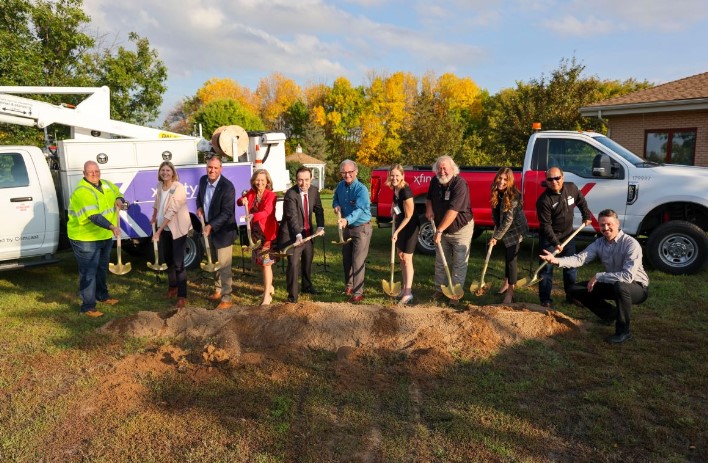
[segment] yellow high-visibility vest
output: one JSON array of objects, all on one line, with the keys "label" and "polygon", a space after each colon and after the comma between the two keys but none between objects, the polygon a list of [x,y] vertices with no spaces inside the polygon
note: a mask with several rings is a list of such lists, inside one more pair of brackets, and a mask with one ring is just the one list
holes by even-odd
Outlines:
[{"label": "yellow high-visibility vest", "polygon": [[113,182],[101,179],[102,193],[83,178],[79,183],[71,196],[68,214],[67,232],[70,239],[78,241],[97,241],[113,238],[113,231],[97,226],[88,218],[95,214],[102,214],[111,224],[116,224],[117,214],[115,206],[116,199],[123,195]]}]

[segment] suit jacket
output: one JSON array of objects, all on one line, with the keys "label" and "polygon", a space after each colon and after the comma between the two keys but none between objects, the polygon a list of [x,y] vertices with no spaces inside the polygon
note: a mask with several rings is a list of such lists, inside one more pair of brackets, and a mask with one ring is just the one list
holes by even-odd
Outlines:
[{"label": "suit jacket", "polygon": [[[304,231],[304,217],[303,204],[300,193],[300,188],[296,185],[286,191],[284,198],[283,211],[283,216],[280,226],[278,236],[278,247],[281,248],[294,243],[297,235],[301,233],[304,239],[307,236]],[[310,234],[312,234],[320,227],[324,227],[324,211],[318,189],[314,186],[310,186],[308,190],[308,218],[310,225]],[[312,219],[313,212],[316,219],[316,226]]]},{"label": "suit jacket", "polygon": [[[277,194],[270,190],[265,189],[259,207],[253,212],[252,225],[257,223],[264,237],[264,244],[275,240],[278,227],[275,215],[275,211],[277,199]],[[249,212],[252,210],[257,194],[255,190],[251,188],[246,195],[248,202]],[[239,206],[243,206],[243,196],[236,201]]]},{"label": "suit jacket", "polygon": [[[210,236],[212,242],[216,248],[223,248],[232,245],[236,237],[235,204],[235,188],[231,181],[230,181],[222,175],[219,180],[213,195],[209,210],[208,215],[205,219],[206,224],[211,225],[212,230]],[[200,178],[197,196],[197,207],[204,209],[204,199],[207,187],[208,177],[205,175]]]}]

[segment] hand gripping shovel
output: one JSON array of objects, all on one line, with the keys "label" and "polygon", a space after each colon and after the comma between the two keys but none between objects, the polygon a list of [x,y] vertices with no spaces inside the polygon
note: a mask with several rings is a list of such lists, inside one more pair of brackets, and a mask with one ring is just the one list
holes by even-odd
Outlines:
[{"label": "hand gripping shovel", "polygon": [[[157,271],[164,271],[169,267],[164,263],[160,264],[159,261],[158,242],[153,239],[154,257],[154,263],[147,262],[147,266],[151,269]],[[156,233],[156,225],[155,223],[152,224],[153,236],[154,237]]]},{"label": "hand gripping shovel", "polygon": [[382,281],[382,285],[384,292],[390,296],[394,297],[398,295],[401,291],[401,282],[394,282],[395,251],[395,241],[393,241],[393,234],[395,231],[395,215],[392,218],[392,235],[391,244],[390,267],[390,281],[383,279]]},{"label": "hand gripping shovel", "polygon": [[204,233],[205,225],[204,221],[203,216],[199,216],[202,228],[202,235],[204,240],[205,252],[207,259],[207,263],[201,262],[200,265],[201,269],[208,272],[215,272],[219,267],[219,262],[213,263],[212,261],[211,250],[209,244],[208,236]]},{"label": "hand gripping shovel", "polygon": [[[249,246],[243,245],[242,248],[244,250],[253,251],[261,245],[261,239],[254,243],[251,232],[251,225],[250,218],[247,218],[246,221],[247,233],[247,237],[249,242]],[[250,215],[248,205],[248,199],[244,196],[242,200],[247,216]]]},{"label": "hand gripping shovel", "polygon": [[337,215],[338,221],[337,226],[339,234],[339,241],[331,241],[332,244],[343,245],[344,245],[351,241],[351,238],[349,238],[345,241],[343,237],[343,230],[339,225],[339,219],[341,219],[341,212],[337,210]]},{"label": "hand gripping shovel", "polygon": [[[526,278],[518,280],[517,279],[516,288],[527,286],[529,286],[537,283],[542,279],[538,277],[539,272],[549,263],[544,261],[537,269],[530,281]],[[561,247],[564,247],[585,227],[582,225],[572,233],[561,245]],[[556,249],[551,255],[555,256],[560,252]]]},{"label": "hand gripping shovel", "polygon": [[319,236],[324,235],[324,231],[320,231],[303,239],[299,244],[294,243],[287,246],[281,250],[277,252],[270,250],[264,250],[263,254],[267,253],[273,256],[282,257],[287,257],[290,250],[298,246],[300,246],[309,241]]},{"label": "hand gripping shovel", "polygon": [[[436,243],[437,249],[442,261],[446,274],[448,282],[448,286],[441,285],[441,289],[444,295],[450,299],[457,300],[463,297],[464,291],[461,284],[453,284],[451,276],[447,262],[440,242]],[[437,233],[437,229],[433,220],[430,220],[431,225],[434,233]]]},{"label": "hand gripping shovel", "polygon": [[[121,244],[122,240],[120,236],[116,239],[117,243],[117,264],[109,263],[109,271],[117,275],[123,275],[129,273],[132,269],[131,263],[122,264],[122,249]],[[119,211],[117,210],[116,226],[120,228],[120,222]]]},{"label": "hand gripping shovel", "polygon": [[477,296],[482,296],[491,288],[491,284],[485,284],[484,278],[487,270],[493,246],[490,241],[483,268],[481,275],[480,282],[472,282],[469,290]]}]

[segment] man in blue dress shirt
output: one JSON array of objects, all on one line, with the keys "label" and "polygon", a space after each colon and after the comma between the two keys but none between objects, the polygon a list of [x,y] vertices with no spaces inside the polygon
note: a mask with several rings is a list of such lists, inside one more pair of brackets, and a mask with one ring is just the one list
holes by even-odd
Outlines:
[{"label": "man in blue dress shirt", "polygon": [[344,160],[339,167],[343,180],[339,182],[334,192],[333,207],[336,213],[340,213],[341,217],[338,221],[338,227],[342,229],[345,241],[351,238],[349,242],[342,246],[342,251],[345,285],[345,294],[350,297],[349,301],[355,303],[361,302],[363,298],[363,293],[365,270],[365,264],[372,233],[369,193],[366,187],[357,179],[358,171],[356,163],[350,160]]}]

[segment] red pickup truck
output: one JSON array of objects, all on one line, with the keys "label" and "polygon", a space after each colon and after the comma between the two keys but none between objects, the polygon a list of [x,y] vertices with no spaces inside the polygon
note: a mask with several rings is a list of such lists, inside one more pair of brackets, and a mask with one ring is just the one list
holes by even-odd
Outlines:
[{"label": "red pickup truck", "polygon": [[[545,171],[552,166],[563,168],[566,182],[574,182],[586,198],[591,212],[595,215],[609,207],[618,213],[623,231],[638,238],[646,249],[645,254],[654,268],[672,274],[696,273],[708,262],[708,190],[708,168],[657,164],[642,159],[607,137],[594,132],[558,131],[540,131],[531,135],[525,155],[523,167],[514,169],[516,182],[523,196],[525,214],[531,230],[537,230],[539,225],[535,208],[536,200],[546,188]],[[462,167],[460,175],[468,182],[475,223],[475,236],[479,236],[484,230],[493,227],[490,202],[490,187],[498,167]],[[433,173],[430,166],[406,168],[405,178],[413,191],[416,210],[420,217],[421,229],[418,246],[420,252],[433,254],[432,229],[424,217],[426,196]],[[391,219],[392,190],[385,185],[388,169],[375,169],[371,175],[371,211],[380,226],[388,226]],[[593,217],[593,223],[584,229],[584,233],[593,234],[599,231],[598,221]],[[581,226],[580,212],[575,210],[574,227]]]},{"label": "red pickup truck", "polygon": [[[490,186],[499,167],[460,167],[460,176],[468,182],[475,224],[474,239],[482,234],[484,230],[494,227],[491,211],[490,200]],[[405,167],[405,179],[414,193],[415,210],[418,215],[421,226],[418,245],[418,251],[427,254],[432,254],[436,251],[432,239],[432,229],[424,217],[426,196],[430,182],[434,174],[429,166]],[[376,218],[379,226],[384,227],[390,226],[393,197],[393,190],[384,184],[388,173],[387,169],[376,169],[371,172],[371,206],[372,216]],[[535,203],[540,191],[529,188],[523,192],[524,196],[524,209],[531,229],[538,229],[538,221],[535,209]],[[513,168],[516,185],[522,185],[522,168]]]}]

